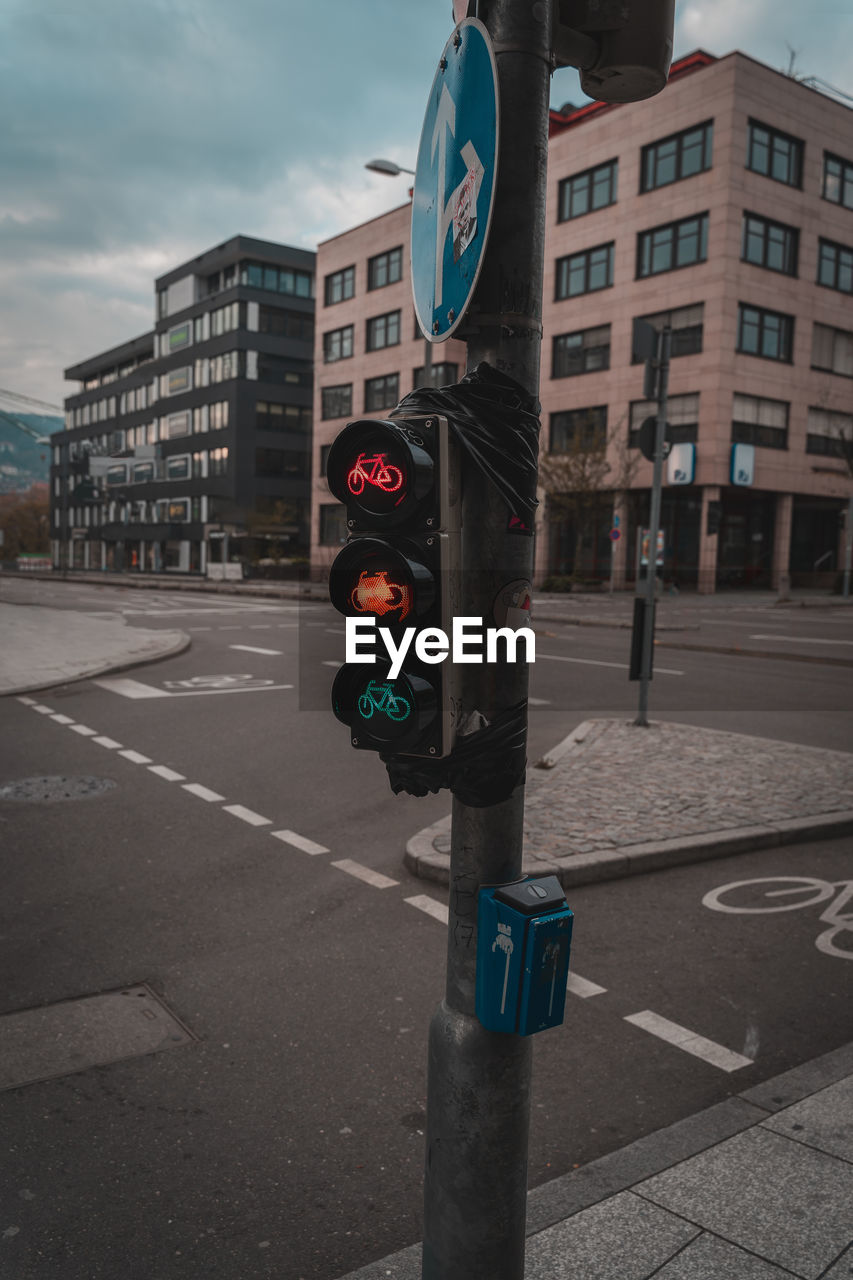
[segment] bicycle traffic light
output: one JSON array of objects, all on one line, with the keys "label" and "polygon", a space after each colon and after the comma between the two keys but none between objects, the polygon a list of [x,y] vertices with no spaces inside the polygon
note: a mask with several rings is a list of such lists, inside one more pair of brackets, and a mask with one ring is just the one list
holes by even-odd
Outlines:
[{"label": "bicycle traffic light", "polygon": [[350,727],[354,747],[434,759],[449,754],[453,744],[452,695],[453,669],[437,633],[451,629],[458,593],[460,495],[457,451],[444,417],[422,414],[384,420],[357,420],[347,425],[332,444],[327,461],[327,479],[332,494],[345,504],[350,538],[331,566],[329,584],[331,602],[348,620],[348,653],[361,661],[348,661],[339,670],[332,688],[332,707],[337,718]]}]

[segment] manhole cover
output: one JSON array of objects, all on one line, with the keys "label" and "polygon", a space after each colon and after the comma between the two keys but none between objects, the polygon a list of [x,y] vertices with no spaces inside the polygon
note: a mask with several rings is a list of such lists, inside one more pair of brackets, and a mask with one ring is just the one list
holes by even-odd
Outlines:
[{"label": "manhole cover", "polygon": [[0,785],[0,801],[49,802],[84,799],[99,796],[116,786],[114,780],[89,776],[74,777],[59,776],[44,776],[27,778]]}]

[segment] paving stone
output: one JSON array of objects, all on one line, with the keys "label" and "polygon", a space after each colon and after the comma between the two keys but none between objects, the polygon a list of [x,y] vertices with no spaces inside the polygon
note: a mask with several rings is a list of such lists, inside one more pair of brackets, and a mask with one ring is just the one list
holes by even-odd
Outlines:
[{"label": "paving stone", "polygon": [[851,1245],[825,1274],[822,1280],[849,1280],[853,1275],[853,1245]]},{"label": "paving stone", "polygon": [[787,1268],[807,1280],[817,1280],[853,1238],[853,1165],[769,1132],[759,1125],[636,1186],[635,1192],[769,1261]]},{"label": "paving stone", "polygon": [[822,1151],[853,1163],[853,1076],[848,1078],[772,1116],[763,1122],[763,1127]]},{"label": "paving stone", "polygon": [[717,1237],[704,1233],[693,1241],[670,1262],[655,1274],[655,1280],[790,1280],[791,1272],[772,1265]]}]

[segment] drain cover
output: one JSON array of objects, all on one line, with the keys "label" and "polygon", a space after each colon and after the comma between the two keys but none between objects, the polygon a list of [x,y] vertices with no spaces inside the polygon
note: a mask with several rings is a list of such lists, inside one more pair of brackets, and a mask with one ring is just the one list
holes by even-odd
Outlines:
[{"label": "drain cover", "polygon": [[45,802],[51,803],[59,801],[84,799],[100,795],[115,787],[114,780],[87,776],[76,777],[58,776],[43,776],[26,778],[0,785],[0,801]]}]

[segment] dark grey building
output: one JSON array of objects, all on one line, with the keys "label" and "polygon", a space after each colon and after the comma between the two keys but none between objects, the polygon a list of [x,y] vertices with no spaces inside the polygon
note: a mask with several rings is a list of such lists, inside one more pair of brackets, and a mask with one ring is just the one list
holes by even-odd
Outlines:
[{"label": "dark grey building", "polygon": [[309,543],[315,253],[239,235],[166,273],[155,282],[155,330],[66,369],[65,377],[80,382],[79,390],[66,400],[66,429],[52,437],[51,512],[54,565],[59,567],[222,574],[243,572],[239,567],[306,557]]}]

